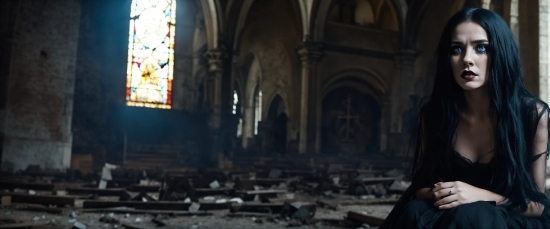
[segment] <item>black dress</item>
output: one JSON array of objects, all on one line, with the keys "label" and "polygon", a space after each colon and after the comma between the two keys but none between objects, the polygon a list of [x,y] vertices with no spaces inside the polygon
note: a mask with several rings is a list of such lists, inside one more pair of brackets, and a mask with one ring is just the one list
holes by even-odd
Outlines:
[{"label": "black dress", "polygon": [[[433,200],[425,199],[414,199],[415,193],[418,186],[413,187],[413,185],[405,192],[396,205],[383,224],[379,229],[390,228],[481,228],[550,228],[550,212],[546,207],[541,217],[525,217],[518,214],[512,213],[499,206],[494,202],[480,201],[462,205],[446,210],[440,210],[433,205]],[[451,161],[454,171],[461,171],[447,178],[453,181],[461,181],[482,189],[493,190],[490,184],[495,182],[493,174],[493,167],[495,163],[492,161],[485,164],[471,161],[454,151],[453,158]]]}]

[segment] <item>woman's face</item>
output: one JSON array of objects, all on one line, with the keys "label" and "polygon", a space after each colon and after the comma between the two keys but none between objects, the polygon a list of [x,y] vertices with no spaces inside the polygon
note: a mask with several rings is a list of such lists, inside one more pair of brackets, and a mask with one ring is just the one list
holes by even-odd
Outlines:
[{"label": "woman's face", "polygon": [[452,34],[450,48],[450,62],[454,78],[458,85],[465,90],[473,90],[484,87],[488,83],[489,77],[488,67],[490,59],[489,58],[489,41],[486,31],[478,24],[472,21],[467,21],[458,25]]}]

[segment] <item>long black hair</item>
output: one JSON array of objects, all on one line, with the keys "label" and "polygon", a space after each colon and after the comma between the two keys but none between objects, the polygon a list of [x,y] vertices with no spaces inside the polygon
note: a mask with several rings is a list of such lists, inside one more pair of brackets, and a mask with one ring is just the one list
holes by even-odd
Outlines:
[{"label": "long black hair", "polygon": [[453,150],[453,139],[461,116],[461,112],[465,107],[465,101],[464,90],[455,82],[450,63],[452,33],[458,25],[469,20],[480,25],[488,34],[490,60],[488,64],[488,71],[489,75],[488,88],[490,99],[489,113],[494,130],[495,148],[494,160],[495,168],[491,186],[494,191],[508,198],[508,202],[503,206],[516,212],[524,212],[527,208],[527,202],[530,200],[544,204],[546,207],[550,207],[548,198],[539,191],[530,172],[533,159],[533,146],[535,134],[539,120],[549,110],[547,105],[528,91],[523,82],[523,73],[519,50],[511,32],[502,18],[497,14],[489,10],[476,8],[468,8],[460,11],[450,18],[444,29],[438,46],[437,59],[437,71],[432,92],[420,110],[418,122],[413,170],[413,183],[437,182],[442,174],[452,174],[451,157]]}]

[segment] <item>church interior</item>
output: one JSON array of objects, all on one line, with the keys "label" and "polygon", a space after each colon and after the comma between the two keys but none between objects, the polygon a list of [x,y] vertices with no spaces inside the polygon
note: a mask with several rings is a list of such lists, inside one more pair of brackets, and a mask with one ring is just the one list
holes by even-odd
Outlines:
[{"label": "church interior", "polygon": [[410,180],[410,156],[409,143],[417,124],[416,114],[422,101],[431,92],[435,72],[437,43],[447,19],[464,7],[478,7],[494,10],[507,22],[520,47],[525,75],[524,81],[530,91],[546,102],[550,101],[550,2],[545,0],[160,0],[6,0],[0,10],[0,192],[2,199],[1,228],[280,228],[289,226],[321,228],[377,228]]}]

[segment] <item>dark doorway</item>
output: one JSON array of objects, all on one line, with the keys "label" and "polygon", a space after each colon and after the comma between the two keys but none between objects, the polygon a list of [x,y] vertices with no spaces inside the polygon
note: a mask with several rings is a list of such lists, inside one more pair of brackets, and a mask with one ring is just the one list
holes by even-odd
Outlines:
[{"label": "dark doorway", "polygon": [[266,120],[262,121],[263,127],[263,148],[267,153],[280,154],[285,154],[286,152],[287,125],[288,118],[285,112],[285,106],[282,98],[277,94],[272,101],[269,107],[267,118]]},{"label": "dark doorway", "polygon": [[350,87],[340,87],[328,93],[323,100],[322,107],[322,153],[341,154],[371,153],[379,151],[379,145],[380,107],[377,101],[370,95],[359,91]]}]

